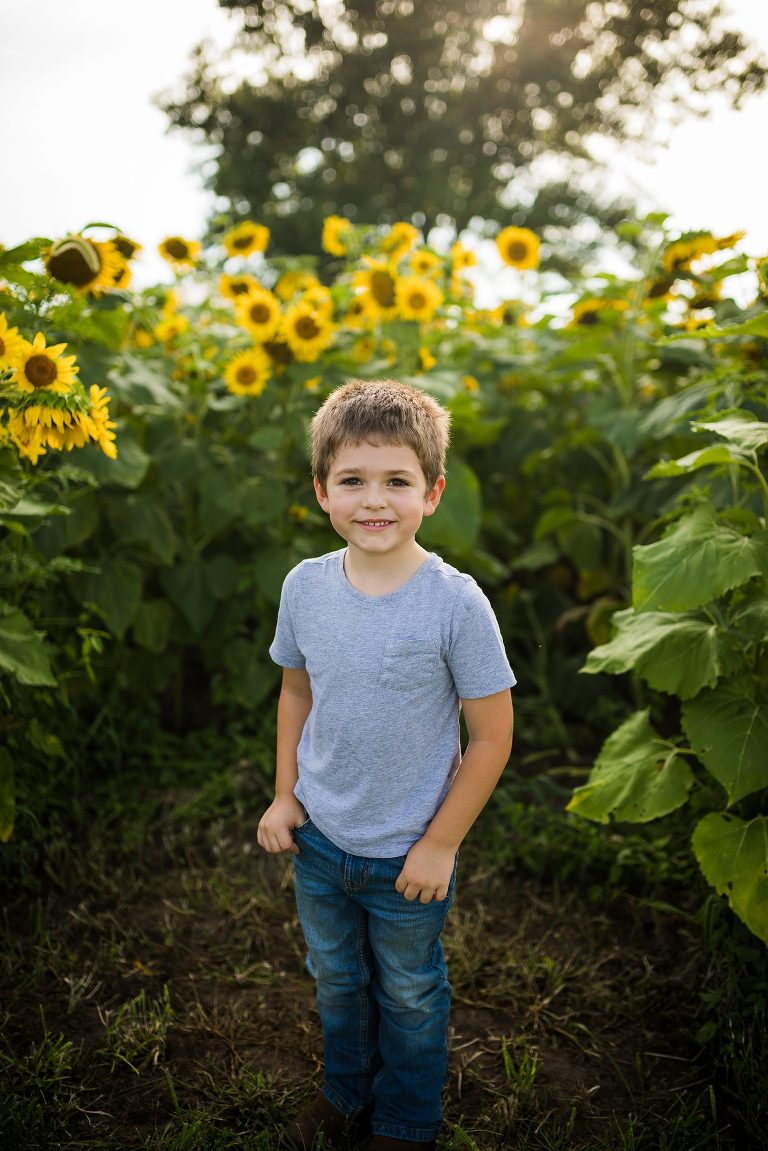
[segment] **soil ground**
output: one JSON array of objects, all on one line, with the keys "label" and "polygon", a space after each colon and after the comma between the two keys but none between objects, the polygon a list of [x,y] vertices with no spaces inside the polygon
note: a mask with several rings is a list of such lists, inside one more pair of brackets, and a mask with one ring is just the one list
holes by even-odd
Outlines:
[{"label": "soil ground", "polygon": [[[6,1119],[6,1131],[19,1131],[6,1151],[39,1147],[273,1148],[276,1131],[321,1081],[321,1042],[311,979],[304,969],[302,939],[293,903],[290,862],[259,852],[249,819],[214,824],[196,839],[174,831],[150,854],[143,845],[114,867],[105,848],[83,843],[79,875],[62,885],[54,874],[45,898],[4,894],[6,933],[2,1018],[5,1046],[6,1101],[16,1098],[15,1118]],[[492,864],[471,844],[462,863],[445,941],[454,992],[443,1147],[510,1148],[746,1148],[729,1123],[728,1104],[694,1041],[703,972],[697,928],[685,914],[672,915],[624,895],[596,904],[583,891],[562,891],[555,880],[534,879]],[[718,1107],[716,1143],[710,1140],[713,1107]]]}]

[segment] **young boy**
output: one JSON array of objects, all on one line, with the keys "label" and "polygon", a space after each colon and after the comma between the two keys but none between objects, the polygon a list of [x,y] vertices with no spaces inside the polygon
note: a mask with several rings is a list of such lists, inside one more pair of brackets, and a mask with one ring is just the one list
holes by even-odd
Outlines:
[{"label": "young boy", "polygon": [[[312,423],[312,465],[316,497],[347,547],[299,564],[285,579],[271,658],[284,669],[278,709],[276,797],[258,825],[258,842],[267,852],[293,852],[296,899],[323,1029],[325,1074],[322,1092],[281,1132],[281,1146],[308,1150],[321,1130],[327,1145],[355,1123],[370,1122],[369,1151],[430,1151],[441,1126],[441,1094],[448,1069],[447,1034],[450,992],[440,936],[451,901],[459,845],[491,795],[511,751],[513,719],[510,689],[515,682],[491,607],[475,581],[426,551],[414,538],[424,517],[436,513],[443,491],[449,415],[431,396],[407,385],[386,381],[352,381],[330,394]],[[458,738],[461,705],[469,738],[463,758]]]}]

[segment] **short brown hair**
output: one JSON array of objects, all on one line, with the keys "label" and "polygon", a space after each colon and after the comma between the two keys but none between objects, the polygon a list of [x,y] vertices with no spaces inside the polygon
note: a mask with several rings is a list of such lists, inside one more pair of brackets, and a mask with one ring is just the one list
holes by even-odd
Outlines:
[{"label": "short brown hair", "polygon": [[314,417],[311,426],[312,470],[315,478],[325,487],[332,459],[344,443],[358,444],[365,441],[403,445],[411,448],[415,453],[430,490],[445,470],[445,457],[449,440],[450,413],[432,397],[416,387],[388,379],[378,380],[352,380],[332,391]]}]

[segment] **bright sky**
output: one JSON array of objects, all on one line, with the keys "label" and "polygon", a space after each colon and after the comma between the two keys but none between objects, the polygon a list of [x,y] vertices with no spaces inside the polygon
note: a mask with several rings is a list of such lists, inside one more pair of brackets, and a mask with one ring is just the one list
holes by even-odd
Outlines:
[{"label": "bright sky", "polygon": [[[140,281],[166,278],[165,264],[153,253],[158,242],[169,233],[199,237],[212,202],[196,170],[205,159],[183,134],[166,134],[166,117],[150,103],[153,95],[172,86],[186,69],[191,48],[206,36],[226,45],[236,24],[212,0],[131,0],[130,6],[91,0],[0,0],[0,94],[5,112],[0,224],[0,241],[8,247],[34,235],[58,236],[96,220],[112,223],[145,245]],[[768,252],[768,214],[765,210],[765,136],[768,123],[768,95],[748,99],[738,113],[720,103],[705,120],[691,121],[674,130],[671,145],[646,166],[620,152],[613,163],[638,187],[648,192],[648,207],[666,209],[682,228],[710,228],[722,234],[746,228],[743,250],[762,255]],[[734,24],[768,53],[768,2],[764,0],[725,0]]]}]

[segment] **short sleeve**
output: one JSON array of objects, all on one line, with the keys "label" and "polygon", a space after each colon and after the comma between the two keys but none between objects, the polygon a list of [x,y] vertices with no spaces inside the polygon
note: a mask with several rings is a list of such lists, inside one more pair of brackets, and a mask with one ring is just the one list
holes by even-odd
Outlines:
[{"label": "short sleeve", "polygon": [[482,698],[515,686],[516,679],[508,660],[498,623],[489,601],[477,584],[473,581],[463,587],[454,605],[448,663],[460,698]]},{"label": "short sleeve", "polygon": [[294,622],[295,614],[295,598],[298,569],[294,568],[288,575],[283,583],[275,635],[268,652],[272,660],[281,667],[296,669],[305,668],[305,659],[297,641]]}]

